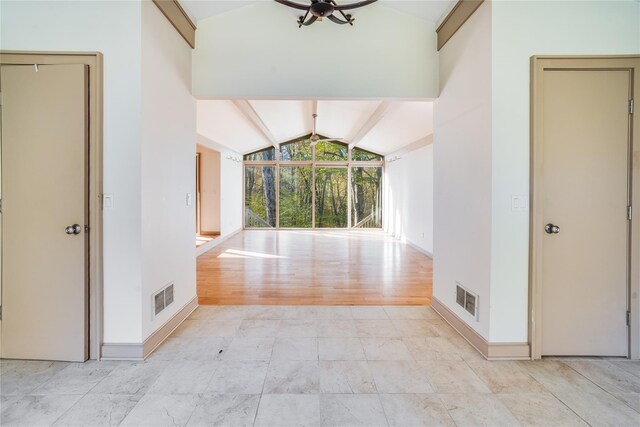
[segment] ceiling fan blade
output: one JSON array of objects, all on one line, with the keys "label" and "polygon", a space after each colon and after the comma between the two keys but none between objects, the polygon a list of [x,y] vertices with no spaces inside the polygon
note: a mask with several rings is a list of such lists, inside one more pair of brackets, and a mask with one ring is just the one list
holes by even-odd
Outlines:
[{"label": "ceiling fan blade", "polygon": [[300,4],[287,0],[274,0],[277,2],[289,7],[301,10],[308,10],[310,5],[304,5]]},{"label": "ceiling fan blade", "polygon": [[331,21],[337,24],[344,25],[344,24],[348,24],[351,22],[349,21],[344,21],[332,15],[327,16],[327,18]]},{"label": "ceiling fan blade", "polygon": [[[355,9],[358,8],[371,4],[377,1],[378,0],[366,0],[364,1],[359,2],[343,5],[336,5],[335,4],[334,9],[338,11]],[[280,0],[275,0],[278,1]]]},{"label": "ceiling fan blade", "polygon": [[314,15],[308,20],[301,25],[308,26],[314,23],[318,18],[318,17]]}]

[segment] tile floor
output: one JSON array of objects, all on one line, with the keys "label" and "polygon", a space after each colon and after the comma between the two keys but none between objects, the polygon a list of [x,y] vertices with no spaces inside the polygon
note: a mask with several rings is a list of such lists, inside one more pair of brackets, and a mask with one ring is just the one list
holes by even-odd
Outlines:
[{"label": "tile floor", "polygon": [[640,362],[615,359],[549,359],[534,362],[522,361],[487,362],[428,307],[217,307],[201,307],[145,362],[93,362],[81,363],[1,361],[1,424],[34,426],[173,425],[206,426],[403,426],[566,426],[581,425],[640,426]]}]

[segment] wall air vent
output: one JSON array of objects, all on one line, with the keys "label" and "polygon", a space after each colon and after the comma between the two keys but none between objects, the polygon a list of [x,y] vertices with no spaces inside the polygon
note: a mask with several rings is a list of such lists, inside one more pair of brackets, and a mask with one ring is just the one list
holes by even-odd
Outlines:
[{"label": "wall air vent", "polygon": [[163,288],[152,295],[152,310],[153,316],[157,316],[161,312],[174,301],[174,284],[175,283],[171,282]]},{"label": "wall air vent", "polygon": [[467,311],[471,315],[478,321],[478,295],[470,291],[461,285],[460,283],[456,282],[456,303]]}]

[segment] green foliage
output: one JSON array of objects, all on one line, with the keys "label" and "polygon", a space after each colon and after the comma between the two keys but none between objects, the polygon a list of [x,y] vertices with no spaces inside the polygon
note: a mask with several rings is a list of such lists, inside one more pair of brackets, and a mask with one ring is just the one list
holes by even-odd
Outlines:
[{"label": "green foliage", "polygon": [[381,203],[381,186],[382,168],[378,167],[352,167],[352,213],[352,226],[366,228],[378,228],[382,226],[381,217],[382,204]]},{"label": "green foliage", "polygon": [[308,161],[312,160],[312,148],[307,137],[301,139],[290,142],[284,143],[280,145],[280,156],[281,161]]},{"label": "green foliage", "polygon": [[244,161],[269,161],[275,159],[275,147],[269,147],[269,148],[245,155],[244,156]]},{"label": "green foliage", "polygon": [[311,166],[295,167],[288,167],[280,166],[279,223],[280,228],[312,228],[312,170]]},{"label": "green foliage", "polygon": [[316,227],[321,228],[336,228],[347,227],[348,215],[347,211],[348,207],[347,197],[348,189],[347,183],[348,179],[348,170],[344,167],[340,168],[320,167],[316,167]]},{"label": "green foliage", "polygon": [[346,162],[348,159],[348,146],[342,143],[330,141],[321,141],[316,144],[315,161],[342,161]]},{"label": "green foliage", "polygon": [[382,156],[359,148],[354,148],[352,151],[352,161],[382,161]]}]

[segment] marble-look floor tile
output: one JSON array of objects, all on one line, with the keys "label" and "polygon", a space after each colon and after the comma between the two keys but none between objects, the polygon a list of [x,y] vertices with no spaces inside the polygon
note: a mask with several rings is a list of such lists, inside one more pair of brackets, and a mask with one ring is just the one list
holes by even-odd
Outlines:
[{"label": "marble-look floor tile", "polygon": [[88,361],[84,363],[72,363],[64,369],[60,371],[47,381],[29,394],[79,394],[83,395],[89,391],[119,365],[119,363],[106,361],[99,362],[95,361]]},{"label": "marble-look floor tile", "polygon": [[361,341],[367,360],[414,360],[404,343],[401,339],[387,338],[362,338]]},{"label": "marble-look floor tile", "polygon": [[215,310],[215,306],[206,306],[200,305],[188,316],[188,320],[208,320],[212,314]]},{"label": "marble-look floor tile", "polygon": [[351,308],[350,306],[318,306],[314,308],[314,318],[319,319],[352,319]]},{"label": "marble-look floor tile", "polygon": [[193,338],[186,338],[181,344],[181,348],[174,360],[201,361],[212,361],[221,360],[232,339],[231,337],[197,337]]},{"label": "marble-look floor tile", "polygon": [[200,400],[200,396],[193,394],[165,395],[156,395],[148,394],[143,396],[134,408],[128,414],[121,424],[123,426],[182,426],[186,425]]},{"label": "marble-look floor tile", "polygon": [[488,393],[491,391],[484,382],[465,364],[459,362],[443,361],[420,361],[419,364],[426,369],[432,385],[438,393]]},{"label": "marble-look floor tile", "polygon": [[261,398],[255,422],[255,427],[271,427],[275,426],[282,427],[317,427],[321,425],[320,418],[320,408],[319,395],[290,394],[274,395],[264,394]]},{"label": "marble-look floor tile", "polygon": [[271,337],[254,338],[252,337],[235,337],[225,352],[223,352],[222,360],[270,360],[275,338]]},{"label": "marble-look floor tile", "polygon": [[8,369],[0,375],[0,395],[24,395],[29,393],[50,379],[59,372],[70,365],[64,362],[36,361],[15,361],[10,369]]},{"label": "marble-look floor tile", "polygon": [[588,360],[583,359],[579,360],[568,360],[563,362],[585,377],[615,396],[621,395],[625,393],[640,393],[640,378],[634,375],[630,375],[622,369],[606,360]]},{"label": "marble-look floor tile", "polygon": [[318,360],[318,338],[301,338],[283,337],[275,339],[271,360],[285,360],[298,361],[311,360],[313,361]]},{"label": "marble-look floor tile", "polygon": [[355,319],[388,319],[388,316],[384,308],[379,306],[352,306],[351,309],[352,317]]},{"label": "marble-look floor tile", "polygon": [[3,426],[25,426],[29,427],[38,426],[48,426],[52,424],[81,398],[81,395],[41,395],[35,396],[31,395],[22,397],[6,407],[3,407],[0,417]]},{"label": "marble-look floor tile", "polygon": [[613,364],[620,369],[624,370],[624,371],[637,377],[640,377],[640,360],[609,360],[609,362]]},{"label": "marble-look floor tile", "polygon": [[467,341],[459,335],[458,336],[446,337],[442,337],[447,339],[456,349],[456,353],[465,361],[472,360],[486,360],[482,354]]},{"label": "marble-look floor tile", "polygon": [[516,363],[511,361],[495,361],[468,361],[467,363],[475,373],[489,388],[494,393],[539,393],[545,391],[544,387],[534,379]]},{"label": "marble-look floor tile", "polygon": [[236,335],[243,320],[239,319],[227,319],[223,320],[215,319],[205,320],[203,327],[199,329],[196,336],[205,337],[230,337]]},{"label": "marble-look floor tile", "polygon": [[549,393],[543,393],[511,394],[501,394],[499,398],[519,421],[522,425],[533,427],[539,426],[552,427],[569,427],[574,426],[587,427],[587,424],[555,397]]},{"label": "marble-look floor tile", "polygon": [[208,319],[215,320],[223,320],[244,319],[247,314],[247,306],[213,306],[213,311],[209,314]]},{"label": "marble-look floor tile", "polygon": [[72,427],[89,426],[93,427],[110,426],[115,426],[119,425],[136,404],[142,396],[138,395],[87,394],[80,399],[75,405],[56,421],[55,426],[64,427]]},{"label": "marble-look floor tile", "polygon": [[379,320],[354,320],[357,332],[359,337],[399,337],[399,333],[394,326],[391,320],[385,320],[381,319]]},{"label": "marble-look floor tile", "polygon": [[207,393],[220,394],[260,394],[262,391],[269,363],[266,361],[222,361],[211,378],[206,389]]},{"label": "marble-look floor tile", "polygon": [[266,319],[259,319],[257,320],[243,320],[238,329],[237,334],[238,336],[251,337],[276,337],[278,327],[280,323],[280,320]]},{"label": "marble-look floor tile", "polygon": [[131,395],[141,393],[145,393],[148,389],[158,378],[167,366],[169,362],[136,362],[134,363],[122,363],[114,369],[94,387],[90,391],[90,393],[109,394],[126,394]]},{"label": "marble-look floor tile", "polygon": [[206,319],[185,319],[176,329],[171,336],[175,338],[176,337],[193,337],[202,336],[201,331],[205,325],[207,321]]},{"label": "marble-look floor tile", "polygon": [[176,361],[166,368],[146,393],[151,394],[192,394],[204,392],[217,367],[219,362],[178,361]]},{"label": "marble-look floor tile", "polygon": [[208,426],[241,427],[253,425],[260,398],[260,395],[234,394],[228,394],[220,395],[204,394],[201,398],[189,420],[187,425],[196,427],[201,426]]},{"label": "marble-look floor tile", "polygon": [[164,341],[161,345],[156,348],[153,352],[147,359],[149,361],[172,361],[178,358],[179,353],[182,351],[187,342],[193,338],[185,337],[175,337],[172,335]]},{"label": "marble-look floor tile", "polygon": [[451,343],[449,339],[441,337],[405,337],[403,340],[413,358],[416,360],[437,360],[462,361],[462,357],[458,354],[456,346]]},{"label": "marble-look floor tile", "polygon": [[556,360],[538,360],[534,361],[521,361],[516,363],[547,389],[553,393],[578,391],[587,392],[599,392],[600,388],[589,380],[564,363]]},{"label": "marble-look floor tile", "polygon": [[439,317],[437,313],[429,306],[385,306],[384,309],[390,319],[438,319]]},{"label": "marble-look floor tile", "polygon": [[512,427],[521,425],[519,422],[504,404],[499,400],[498,396],[490,394],[469,393],[465,394],[450,394],[438,395],[457,426],[465,426]]},{"label": "marble-look floor tile", "polygon": [[578,391],[554,393],[557,398],[570,408],[584,420],[591,425],[618,427],[637,427],[640,423],[640,414],[619,400],[604,391],[600,390],[595,393],[584,392]]},{"label": "marble-look floor tile", "polygon": [[261,319],[272,320],[279,320],[284,317],[285,309],[279,306],[252,306],[248,308],[244,319],[256,320]]},{"label": "marble-look floor tile", "polygon": [[320,370],[319,377],[321,393],[366,394],[375,393],[377,392],[374,380],[367,363],[363,361],[319,361]]},{"label": "marble-look floor tile", "polygon": [[437,332],[438,336],[445,337],[460,337],[459,333],[445,321],[439,318],[434,319],[429,319],[428,322],[433,329]]},{"label": "marble-look floor tile", "polygon": [[451,427],[455,425],[447,410],[438,397],[434,394],[381,394],[380,398],[390,426],[393,427],[412,427],[416,426]]},{"label": "marble-look floor tile", "polygon": [[281,321],[277,331],[277,337],[318,337],[318,325],[316,320],[312,319],[287,319]]},{"label": "marble-look floor tile", "polygon": [[437,337],[439,334],[433,325],[430,320],[402,319],[395,319],[391,321],[401,337]]},{"label": "marble-look floor tile", "polygon": [[372,361],[368,363],[375,381],[376,387],[379,393],[433,393],[434,391],[429,379],[428,370],[417,362],[409,361]]},{"label": "marble-look floor tile", "polygon": [[356,328],[355,323],[352,319],[320,319],[318,322],[318,337],[330,337],[334,338],[339,337],[357,337],[358,335]]},{"label": "marble-look floor tile", "polygon": [[365,360],[365,356],[362,344],[359,338],[319,338],[318,342],[319,348],[319,360]]},{"label": "marble-look floor tile", "polygon": [[319,393],[319,366],[317,361],[272,361],[269,366],[264,386],[263,392],[267,394],[315,394]]},{"label": "marble-look floor tile", "polygon": [[378,396],[371,394],[322,394],[320,398],[321,425],[329,427],[331,426],[338,427],[351,426],[356,427],[360,426],[364,427],[387,426],[386,418]]}]

